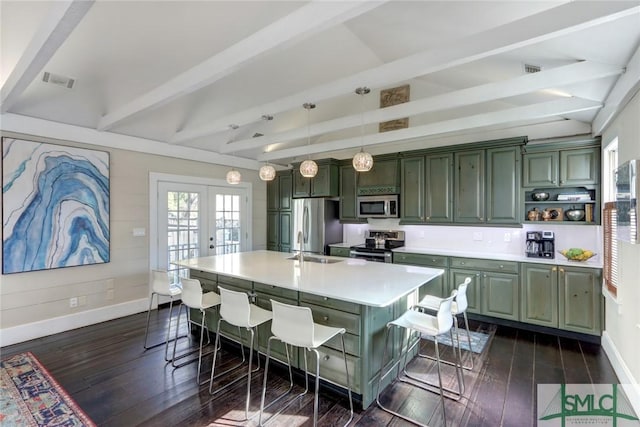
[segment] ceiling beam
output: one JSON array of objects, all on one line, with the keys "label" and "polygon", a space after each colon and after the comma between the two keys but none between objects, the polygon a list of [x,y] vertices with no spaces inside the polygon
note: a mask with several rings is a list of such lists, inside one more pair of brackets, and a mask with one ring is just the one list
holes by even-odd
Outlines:
[{"label": "ceiling beam", "polygon": [[255,138],[249,138],[227,143],[220,148],[219,152],[224,153],[236,152],[303,138],[307,136],[315,136],[361,125],[383,122],[435,111],[440,111],[524,94],[540,90],[564,86],[580,82],[588,81],[620,74],[624,71],[617,66],[586,61],[576,63],[522,76],[504,81],[491,83],[455,91],[423,99],[375,110],[318,123],[310,126],[309,130],[302,128],[298,128],[272,135]]},{"label": "ceiling beam", "polygon": [[604,106],[598,113],[592,123],[593,131],[593,135],[600,135],[613,119],[619,111],[640,89],[640,47],[639,45],[634,54],[627,65],[624,73],[618,80],[604,102]]},{"label": "ceiling beam", "polygon": [[318,102],[350,93],[357,87],[365,85],[371,88],[381,88],[417,77],[440,71],[502,53],[539,43],[616,20],[632,14],[640,13],[640,7],[637,2],[594,2],[585,7],[585,2],[571,2],[528,17],[517,20],[479,34],[475,34],[439,48],[422,52],[319,86],[257,106],[219,118],[203,126],[178,131],[170,142],[175,143],[183,143],[190,140],[226,130],[230,122],[241,126],[258,121],[263,114],[277,115],[279,113],[297,108],[305,102]]},{"label": "ceiling beam", "polygon": [[102,117],[98,125],[98,130],[108,130],[140,112],[162,106],[180,97],[196,91],[219,80],[256,60],[262,56],[277,49],[281,49],[290,44],[348,20],[384,4],[387,0],[373,2],[362,0],[343,2],[332,2],[329,8],[327,2],[314,0],[275,22],[265,27],[194,67],[184,72]]},{"label": "ceiling beam", "polygon": [[13,106],[20,96],[32,82],[71,33],[94,3],[94,0],[50,1],[50,7],[31,40],[0,90],[0,112],[5,113]]},{"label": "ceiling beam", "polygon": [[349,148],[354,148],[435,135],[464,130],[479,129],[500,124],[515,122],[522,122],[601,108],[603,104],[594,101],[577,98],[565,98],[563,99],[474,115],[393,131],[386,132],[365,136],[331,141],[329,142],[268,152],[257,157],[258,161],[268,161],[320,153]]}]

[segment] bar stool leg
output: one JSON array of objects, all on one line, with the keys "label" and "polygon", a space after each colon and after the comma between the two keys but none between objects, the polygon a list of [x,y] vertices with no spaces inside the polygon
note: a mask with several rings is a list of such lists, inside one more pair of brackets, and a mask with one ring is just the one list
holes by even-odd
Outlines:
[{"label": "bar stool leg", "polygon": [[352,395],[348,366],[346,355],[344,339],[344,334],[341,334],[341,340],[343,357],[345,364],[345,370],[347,385],[348,393],[350,408],[350,417],[345,426],[349,424],[352,421],[354,413]]}]

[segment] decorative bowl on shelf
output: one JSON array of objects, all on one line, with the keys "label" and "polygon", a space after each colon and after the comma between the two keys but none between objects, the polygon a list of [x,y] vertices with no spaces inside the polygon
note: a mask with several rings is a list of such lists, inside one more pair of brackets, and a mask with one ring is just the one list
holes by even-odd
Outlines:
[{"label": "decorative bowl on shelf", "polygon": [[531,195],[532,200],[537,201],[543,201],[548,200],[550,196],[548,192],[536,191],[537,192],[533,192]]},{"label": "decorative bowl on shelf", "polygon": [[580,221],[584,219],[585,215],[585,211],[582,209],[571,208],[573,209],[565,210],[565,214],[568,220],[573,221]]},{"label": "decorative bowl on shelf", "polygon": [[568,249],[557,251],[567,258],[567,260],[574,261],[585,261],[591,258],[597,254],[589,250],[584,250],[580,248],[572,248]]}]

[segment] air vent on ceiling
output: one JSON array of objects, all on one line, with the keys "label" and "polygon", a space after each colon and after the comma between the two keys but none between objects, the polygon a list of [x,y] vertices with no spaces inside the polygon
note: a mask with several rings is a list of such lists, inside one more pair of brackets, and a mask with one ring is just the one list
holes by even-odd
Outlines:
[{"label": "air vent on ceiling", "polygon": [[536,65],[526,64],[524,64],[524,71],[527,73],[536,73],[541,71],[541,67]]},{"label": "air vent on ceiling", "polygon": [[47,72],[44,72],[42,80],[47,83],[66,88],[71,89],[75,83],[75,79],[68,77],[60,75]]}]

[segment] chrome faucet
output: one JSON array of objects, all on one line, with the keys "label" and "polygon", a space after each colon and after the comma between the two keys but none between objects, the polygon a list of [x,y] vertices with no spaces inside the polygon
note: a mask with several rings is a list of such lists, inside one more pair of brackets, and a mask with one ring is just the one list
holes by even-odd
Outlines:
[{"label": "chrome faucet", "polygon": [[303,249],[302,245],[303,241],[303,232],[301,231],[299,231],[297,236],[297,240],[299,247],[299,259],[300,263],[303,263],[304,261]]}]

